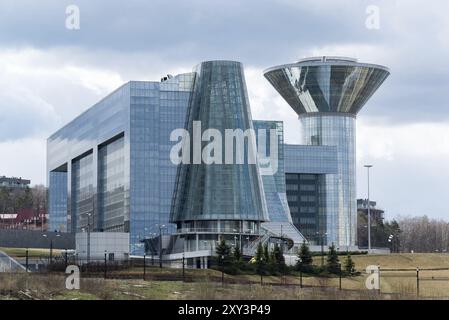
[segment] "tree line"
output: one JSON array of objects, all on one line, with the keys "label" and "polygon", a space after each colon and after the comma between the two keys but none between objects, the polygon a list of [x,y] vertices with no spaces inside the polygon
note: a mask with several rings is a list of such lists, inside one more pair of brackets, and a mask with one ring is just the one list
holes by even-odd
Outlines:
[{"label": "tree line", "polygon": [[[416,217],[399,217],[390,221],[376,221],[371,228],[371,243],[373,248],[390,248],[393,253],[409,253],[413,252],[418,253],[449,252],[449,223],[442,219],[433,219],[426,216],[420,216]],[[368,240],[367,223],[366,215],[359,216],[358,225],[358,247],[367,247]]]},{"label": "tree line", "polygon": [[431,253],[432,252],[448,252],[449,248],[449,223],[441,219],[432,219],[425,216],[420,217],[401,217],[397,220],[401,230],[399,237],[400,241],[400,248],[401,252]]},{"label": "tree line", "polygon": [[42,185],[37,185],[32,187],[28,187],[21,189],[16,188],[14,189],[4,187],[0,187],[0,214],[14,214],[22,209],[26,209],[30,208],[34,210],[35,214],[37,215],[41,212],[47,212],[47,188]]}]

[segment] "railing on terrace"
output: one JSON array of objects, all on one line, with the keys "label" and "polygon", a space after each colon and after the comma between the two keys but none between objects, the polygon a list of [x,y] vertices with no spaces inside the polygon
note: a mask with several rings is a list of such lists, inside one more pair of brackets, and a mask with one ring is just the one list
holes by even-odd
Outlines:
[{"label": "railing on terrace", "polygon": [[209,228],[180,228],[182,229],[177,229],[176,233],[180,234],[191,233],[224,233],[233,234],[252,235],[261,235],[261,233],[253,230],[247,230],[243,231],[236,229],[227,229]]}]

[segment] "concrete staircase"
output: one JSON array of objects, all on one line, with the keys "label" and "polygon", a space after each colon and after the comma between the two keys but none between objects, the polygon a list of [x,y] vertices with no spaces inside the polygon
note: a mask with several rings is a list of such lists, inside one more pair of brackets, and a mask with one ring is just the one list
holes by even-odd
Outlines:
[{"label": "concrete staircase", "polygon": [[261,227],[266,230],[273,235],[279,237],[283,237],[291,239],[294,243],[294,247],[297,247],[303,243],[303,241],[307,241],[301,233],[293,224],[286,222],[280,223],[282,222],[266,222],[262,223]]},{"label": "concrete staircase", "polygon": [[293,242],[293,246],[290,250],[295,255],[297,248],[304,242],[305,238],[300,232],[293,224],[286,222],[281,223],[279,222],[266,222],[261,225],[264,235],[253,241],[247,248],[243,248],[243,254],[247,256],[254,256],[259,244],[265,245],[270,239],[274,238],[278,238],[291,239]]}]

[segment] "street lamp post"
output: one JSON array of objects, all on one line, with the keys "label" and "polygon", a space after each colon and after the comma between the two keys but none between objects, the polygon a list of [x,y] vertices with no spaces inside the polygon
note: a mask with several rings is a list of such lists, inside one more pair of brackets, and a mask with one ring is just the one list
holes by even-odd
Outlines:
[{"label": "street lamp post", "polygon": [[318,235],[320,239],[321,251],[321,267],[324,267],[324,238],[327,234],[327,232],[323,233],[324,232],[317,232],[317,236]]},{"label": "street lamp post", "polygon": [[[88,219],[87,228],[87,264],[89,264],[90,260],[90,241],[91,243],[90,234],[90,229],[91,225],[90,218],[92,215],[92,213],[90,212],[85,212],[87,213],[82,213],[83,215],[87,215]],[[85,228],[81,229],[84,230],[84,229]]]},{"label": "street lamp post", "polygon": [[368,200],[367,198],[368,204],[367,202],[368,210],[368,252],[372,251],[371,250],[371,220],[370,201],[370,168],[374,167],[372,166],[374,165],[366,165],[363,167],[367,168],[367,190]]},{"label": "street lamp post", "polygon": [[283,253],[284,250],[284,245],[283,230],[283,226],[282,223],[280,227],[281,233],[280,232],[281,240],[281,249]]},{"label": "street lamp post", "polygon": [[225,258],[223,254],[221,257],[221,264],[222,280],[222,287],[224,284],[224,258]]},{"label": "street lamp post", "polygon": [[145,282],[146,278],[146,253],[144,249],[143,260],[143,279]]},{"label": "street lamp post", "polygon": [[[53,239],[50,239],[50,249],[49,258],[49,262],[50,266],[52,264],[53,256]],[[46,238],[48,237],[47,234],[43,234],[42,236]],[[59,233],[58,235],[57,233],[56,237],[60,237]]]},{"label": "street lamp post", "polygon": [[89,265],[90,259],[90,221],[91,213],[87,213],[88,218],[87,235],[87,262]]},{"label": "street lamp post", "polygon": [[394,235],[391,234],[388,239],[389,244],[390,242],[390,247],[391,247],[390,249],[392,253],[396,252],[394,250],[394,245],[393,238],[394,240]]}]

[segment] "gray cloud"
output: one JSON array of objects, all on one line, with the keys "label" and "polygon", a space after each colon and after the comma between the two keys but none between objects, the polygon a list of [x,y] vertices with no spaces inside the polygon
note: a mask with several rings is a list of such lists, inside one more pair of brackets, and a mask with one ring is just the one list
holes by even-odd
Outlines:
[{"label": "gray cloud", "polygon": [[[203,60],[222,58],[240,60],[248,66],[263,68],[276,64],[292,61],[317,51],[324,54],[332,47],[351,49],[340,53],[358,56],[360,59],[388,65],[392,70],[392,75],[383,88],[382,96],[371,102],[378,104],[365,112],[369,116],[382,116],[392,121],[439,121],[443,118],[449,118],[448,104],[449,81],[447,72],[441,71],[449,69],[449,45],[447,39],[448,26],[445,15],[448,5],[446,0],[435,0],[429,5],[416,0],[388,1],[347,0],[335,1],[255,1],[236,2],[230,1],[90,1],[85,0],[71,1],[6,1],[0,3],[0,47],[33,47],[47,50],[53,48],[75,48],[73,54],[66,52],[66,59],[79,59],[73,55],[84,50],[85,62],[98,66],[103,65],[112,70],[127,73],[137,64],[140,70],[154,71],[160,65],[188,68]],[[70,4],[77,4],[81,11],[81,28],[78,32],[65,29],[65,7]],[[373,4],[380,7],[381,29],[372,31],[365,28],[366,7]],[[364,46],[372,48],[373,52],[360,52],[356,49]],[[140,61],[133,58],[140,55]],[[405,106],[409,112],[402,112]]]},{"label": "gray cloud", "polygon": [[[387,159],[388,154],[382,146],[376,156],[366,151],[379,143],[396,149],[410,132],[399,132],[393,142],[386,136],[379,137],[375,130],[385,130],[399,126],[415,134],[413,124],[425,122],[429,131],[433,124],[448,124],[449,117],[449,22],[446,16],[449,11],[449,2],[445,0],[420,1],[416,0],[350,0],[328,1],[323,0],[231,1],[187,1],[41,0],[1,0],[0,6],[0,143],[3,152],[22,152],[23,159],[32,158],[42,162],[24,172],[15,161],[0,160],[1,174],[30,175],[37,183],[45,180],[44,151],[38,156],[44,138],[57,127],[68,121],[124,82],[131,80],[157,80],[162,74],[186,72],[203,59],[232,59],[241,61],[245,64],[254,118],[271,118],[285,121],[286,137],[289,143],[298,142],[297,117],[262,76],[263,68],[294,61],[305,56],[323,54],[354,56],[363,61],[382,64],[391,68],[392,74],[359,115],[365,126],[378,126],[359,135],[364,140],[360,151],[365,154],[359,161],[374,162],[377,168],[376,197],[395,213],[404,214],[412,197],[415,201],[413,213],[449,214],[432,197],[444,197],[446,176],[435,174],[443,168],[449,157],[446,153],[410,161],[406,147],[396,154],[394,160]],[[65,7],[70,4],[79,5],[81,12],[81,30],[71,32],[65,28]],[[379,5],[381,30],[369,30],[365,27],[366,5]],[[359,175],[359,180],[363,196],[363,175]],[[440,186],[429,191],[424,190],[427,185]],[[415,148],[414,144],[408,141],[408,148]]]}]

